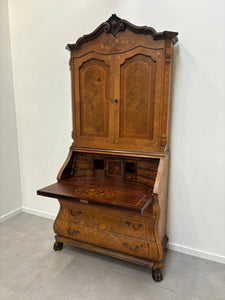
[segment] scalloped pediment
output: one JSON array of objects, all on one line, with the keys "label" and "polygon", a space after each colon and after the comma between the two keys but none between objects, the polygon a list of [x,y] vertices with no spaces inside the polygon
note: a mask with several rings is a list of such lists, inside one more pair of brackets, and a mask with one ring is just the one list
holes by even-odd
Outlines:
[{"label": "scalloped pediment", "polygon": [[83,36],[77,40],[77,42],[73,44],[67,44],[66,49],[71,51],[73,50],[80,49],[83,44],[87,42],[96,38],[104,32],[110,34],[111,34],[115,37],[116,36],[118,32],[122,31],[126,28],[138,34],[148,34],[152,36],[154,40],[171,39],[172,43],[175,44],[178,40],[177,35],[179,34],[176,32],[169,31],[157,32],[154,28],[146,26],[138,26],[134,25],[127,21],[118,17],[116,14],[112,14],[112,16],[105,22],[104,22],[91,33]]}]

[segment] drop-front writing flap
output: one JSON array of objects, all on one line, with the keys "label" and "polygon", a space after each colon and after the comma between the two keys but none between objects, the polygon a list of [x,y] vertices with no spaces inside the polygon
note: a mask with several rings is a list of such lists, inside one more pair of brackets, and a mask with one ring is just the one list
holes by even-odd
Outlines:
[{"label": "drop-front writing flap", "polygon": [[138,184],[133,184],[131,188],[127,188],[123,189],[114,187],[116,186],[111,187],[101,182],[101,185],[93,184],[89,184],[86,177],[83,184],[80,180],[78,184],[69,184],[64,182],[56,183],[44,188],[37,191],[38,195],[61,199],[70,200],[83,203],[92,205],[105,206],[113,208],[122,209],[142,213],[152,200],[152,194],[147,191],[143,191],[143,188]]}]

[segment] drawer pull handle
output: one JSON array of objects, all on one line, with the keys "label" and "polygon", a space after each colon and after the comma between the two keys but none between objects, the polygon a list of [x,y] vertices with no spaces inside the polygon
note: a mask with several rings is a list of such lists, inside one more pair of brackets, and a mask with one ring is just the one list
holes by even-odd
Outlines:
[{"label": "drawer pull handle", "polygon": [[73,217],[81,215],[83,213],[80,211],[75,212],[74,214],[72,209],[69,209],[71,216],[73,216]]},{"label": "drawer pull handle", "polygon": [[128,221],[126,221],[125,224],[129,226],[127,227],[132,227],[135,231],[139,230],[143,225],[142,224],[138,224],[138,225],[136,228],[135,225]]},{"label": "drawer pull handle", "polygon": [[76,230],[72,230],[70,226],[69,227],[67,230],[67,233],[70,235],[75,235],[75,236],[79,234],[80,234],[80,232]]},{"label": "drawer pull handle", "polygon": [[129,249],[134,252],[138,250],[139,248],[139,246],[137,245],[133,248],[128,244],[127,243],[123,243],[123,246]]}]

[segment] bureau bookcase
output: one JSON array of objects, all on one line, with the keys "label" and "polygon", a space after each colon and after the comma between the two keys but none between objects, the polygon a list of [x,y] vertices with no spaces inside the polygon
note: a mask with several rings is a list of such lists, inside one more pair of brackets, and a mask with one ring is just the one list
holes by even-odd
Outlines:
[{"label": "bureau bookcase", "polygon": [[167,242],[166,229],[168,174],[169,151],[168,146],[170,110],[170,94],[173,45],[177,42],[177,32],[166,31],[158,33],[151,27],[134,25],[113,15],[93,32],[78,39],[75,44],[68,44],[67,48],[71,53],[70,63],[72,88],[73,142],[68,156],[57,177],[57,183],[39,190],[37,194],[58,199],[61,207],[54,224],[55,238],[54,250],[61,250],[64,243],[103,254],[151,268],[154,281],[163,280],[161,271],[164,250]]}]

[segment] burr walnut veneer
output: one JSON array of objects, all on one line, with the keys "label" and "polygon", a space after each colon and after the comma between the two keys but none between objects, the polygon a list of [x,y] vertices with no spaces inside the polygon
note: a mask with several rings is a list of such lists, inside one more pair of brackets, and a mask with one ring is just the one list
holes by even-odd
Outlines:
[{"label": "burr walnut veneer", "polygon": [[177,40],[177,33],[166,31],[158,33],[152,28],[135,26],[113,14],[109,20],[103,23],[93,32],[80,38],[75,44],[68,44],[67,49],[71,51],[70,65],[72,82],[73,142],[68,156],[58,175],[57,183],[37,191],[39,195],[57,198],[60,204],[60,210],[54,224],[54,230],[56,234],[55,250],[61,250],[64,243],[111,256],[151,268],[154,280],[158,281],[162,280],[161,269],[164,249],[168,239],[166,235],[167,191],[169,152],[168,148],[170,93],[172,57],[172,49]]}]

